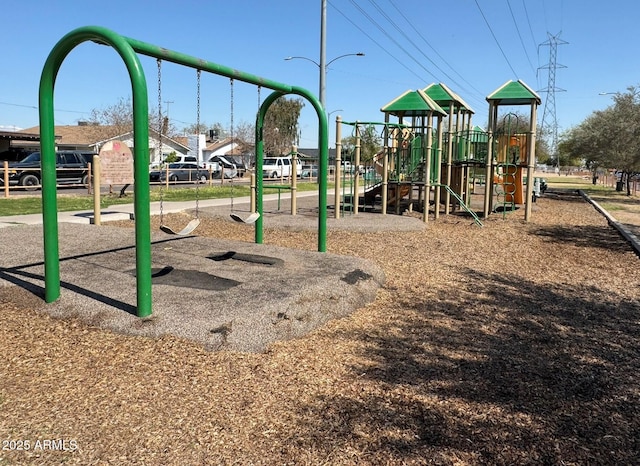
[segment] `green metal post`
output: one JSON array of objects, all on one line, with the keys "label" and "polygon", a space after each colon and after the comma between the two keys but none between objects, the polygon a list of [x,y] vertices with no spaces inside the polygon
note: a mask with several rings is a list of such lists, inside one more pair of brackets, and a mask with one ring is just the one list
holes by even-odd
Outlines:
[{"label": "green metal post", "polygon": [[[327,218],[328,160],[328,121],[324,109],[318,100],[306,90],[293,86],[289,92],[305,97],[314,107],[318,115],[319,123],[318,145],[319,149],[318,184],[319,207],[318,220],[318,252],[326,252]],[[262,219],[263,189],[262,160],[264,148],[262,137],[262,132],[264,124],[264,118],[268,109],[279,97],[284,96],[283,92],[275,91],[267,97],[260,107],[256,120],[256,200],[260,215],[255,225],[255,243],[262,243],[263,237],[263,223]]]},{"label": "green metal post", "polygon": [[136,244],[137,314],[142,318],[152,313],[151,293],[151,261],[149,187],[148,170],[149,159],[148,146],[148,110],[147,87],[142,67],[136,54],[125,38],[105,28],[90,26],[77,29],[64,36],[54,47],[48,57],[42,72],[39,91],[40,107],[40,127],[41,137],[43,224],[45,271],[45,302],[52,302],[60,297],[60,277],[57,211],[53,94],[56,76],[63,61],[70,51],[82,42],[91,41],[109,45],[117,51],[125,63],[132,82],[134,122],[134,173],[135,185],[134,194],[136,226],[135,232]]},{"label": "green metal post", "polygon": [[262,103],[256,117],[256,138],[255,142],[256,152],[256,203],[259,214],[260,214],[255,223],[255,242],[259,244],[263,244],[263,196],[264,192],[263,177],[263,167],[264,145],[263,134],[264,122],[264,118],[269,107],[280,97],[285,94],[277,91],[270,94]]},{"label": "green metal post", "polygon": [[[51,54],[41,76],[39,97],[42,185],[42,194],[44,257],[45,301],[52,302],[60,298],[60,276],[57,212],[56,173],[53,92],[55,77],[59,68],[59,64],[50,63],[55,59],[61,61],[58,56],[52,57]],[[60,56],[65,51],[59,51]]]}]

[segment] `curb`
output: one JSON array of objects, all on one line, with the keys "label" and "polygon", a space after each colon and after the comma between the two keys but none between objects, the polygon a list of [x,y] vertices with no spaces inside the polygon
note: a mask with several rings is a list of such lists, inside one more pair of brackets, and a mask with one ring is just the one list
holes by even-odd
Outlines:
[{"label": "curb", "polygon": [[607,220],[609,224],[615,228],[623,237],[627,241],[630,243],[636,254],[640,256],[640,239],[632,233],[618,221],[607,211],[603,208],[595,201],[588,196],[583,190],[578,190],[578,192],[584,199],[595,207],[597,211],[601,213]]}]

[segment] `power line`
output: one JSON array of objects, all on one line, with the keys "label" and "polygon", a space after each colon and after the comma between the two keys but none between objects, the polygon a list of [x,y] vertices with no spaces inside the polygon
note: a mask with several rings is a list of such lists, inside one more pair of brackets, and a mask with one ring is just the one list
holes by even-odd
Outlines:
[{"label": "power line", "polygon": [[376,45],[399,64],[419,79],[424,79],[414,71],[409,68],[405,63],[398,59],[395,55],[390,52],[370,35],[363,29],[359,26],[349,17],[344,13],[330,1],[327,3],[332,7],[363,34],[367,37]]},{"label": "power line", "polygon": [[511,16],[519,38],[521,44],[526,57],[532,70],[535,75],[535,69],[527,52],[527,48],[526,48],[521,34],[512,8],[509,0],[506,0]]},{"label": "power line", "polygon": [[[352,4],[360,13],[363,16],[402,51],[411,60],[437,81],[442,81],[434,73],[423,65],[412,53],[393,37],[389,33],[385,27],[384,27],[362,7],[353,0],[349,0]],[[413,40],[406,35],[400,26],[387,14],[383,10],[374,0],[368,0],[376,9],[404,38],[408,42],[419,50],[422,55],[436,68],[459,87],[463,87],[455,79],[450,76],[443,70],[430,58],[423,51]],[[424,77],[417,74],[407,66],[405,62],[398,59],[396,54],[392,54],[388,51],[334,5],[330,1],[329,4],[384,51],[406,69],[416,76],[422,81],[424,81]],[[484,103],[481,98],[477,99],[471,98],[481,103]],[[480,95],[480,91],[475,90]]]},{"label": "power line", "polygon": [[533,45],[537,48],[537,42],[534,35],[529,15],[526,5],[525,0],[522,0],[523,6],[525,13],[526,18],[529,28]]},{"label": "power line", "polygon": [[[531,37],[532,43],[537,50],[538,48],[538,44],[535,38],[528,11],[526,5],[525,0],[522,0],[522,2],[529,30]],[[536,80],[539,88],[540,84],[537,71],[536,72]],[[537,63],[539,67],[540,61],[539,51],[537,54]]]},{"label": "power line", "polygon": [[427,56],[424,52],[404,31],[376,2],[375,0],[368,0],[374,7],[403,37],[421,53],[423,57],[427,60],[450,80],[455,82],[456,81],[452,78],[434,62],[431,58]]},{"label": "power line", "polygon": [[475,92],[480,96],[484,97],[482,93],[477,89],[459,73],[455,69],[429,42],[420,31],[402,11],[396,4],[393,0],[388,0],[389,2],[402,18],[420,38],[438,57],[441,60],[463,81]]},{"label": "power line", "polygon": [[396,40],[373,18],[359,5],[353,0],[349,0],[360,12],[364,16],[384,35],[392,42],[412,60],[421,68],[435,79],[438,80],[438,79],[431,71],[426,68],[410,53]]},{"label": "power line", "polygon": [[480,6],[477,0],[474,0],[477,7],[487,26],[497,45],[514,76],[517,78],[517,74],[512,66],[505,53],[498,40],[491,27]]},{"label": "power line", "polygon": [[[17,107],[33,109],[38,110],[38,106],[19,104],[7,102],[0,102],[0,105],[4,105]],[[76,113],[83,114],[87,114],[90,112],[82,111],[71,110],[59,109],[55,109],[55,111],[59,112]]]}]

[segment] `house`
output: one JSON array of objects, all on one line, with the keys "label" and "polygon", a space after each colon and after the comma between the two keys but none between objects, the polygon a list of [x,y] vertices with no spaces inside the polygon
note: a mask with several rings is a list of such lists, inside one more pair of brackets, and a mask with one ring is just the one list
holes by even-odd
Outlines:
[{"label": "house", "polygon": [[239,141],[228,137],[220,140],[207,141],[207,144],[203,151],[203,160],[209,160],[212,156],[241,155],[236,153],[239,146]]},{"label": "house", "polygon": [[[55,126],[56,150],[77,150],[99,152],[101,147],[107,142],[117,140],[121,141],[134,150],[133,131],[119,126],[89,124],[85,122],[79,122],[78,125]],[[149,143],[150,163],[159,162],[174,151],[178,155],[186,155],[190,151],[188,146],[164,135],[160,138],[156,130],[149,128]],[[13,148],[21,148],[27,150],[40,151],[39,137],[36,139],[17,141],[11,144]],[[39,134],[39,126],[22,130],[16,134]]]},{"label": "house", "polygon": [[[318,148],[298,148],[298,156],[303,160],[303,164],[318,164],[320,152]],[[336,148],[329,148],[328,153],[328,165],[335,165],[336,153]]]}]

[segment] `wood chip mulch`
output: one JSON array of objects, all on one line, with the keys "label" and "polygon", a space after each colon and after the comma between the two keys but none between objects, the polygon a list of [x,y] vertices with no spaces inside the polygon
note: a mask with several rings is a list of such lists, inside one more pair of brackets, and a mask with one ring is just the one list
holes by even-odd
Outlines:
[{"label": "wood chip mulch", "polygon": [[[151,339],[119,335],[72,321],[56,320],[33,310],[40,305],[35,297],[18,288],[0,288],[0,416],[0,465],[139,465],[353,465],[441,464],[446,465],[555,465],[636,464],[640,455],[640,266],[630,247],[591,206],[576,196],[557,196],[538,199],[530,222],[524,223],[522,212],[491,216],[480,229],[459,216],[442,217],[419,232],[329,231],[328,251],[367,258],[382,265],[388,279],[375,302],[298,340],[276,343],[264,354],[208,352],[195,344],[173,338]],[[252,241],[251,227],[205,218],[197,234]],[[266,243],[316,250],[316,232],[266,230]]]}]

